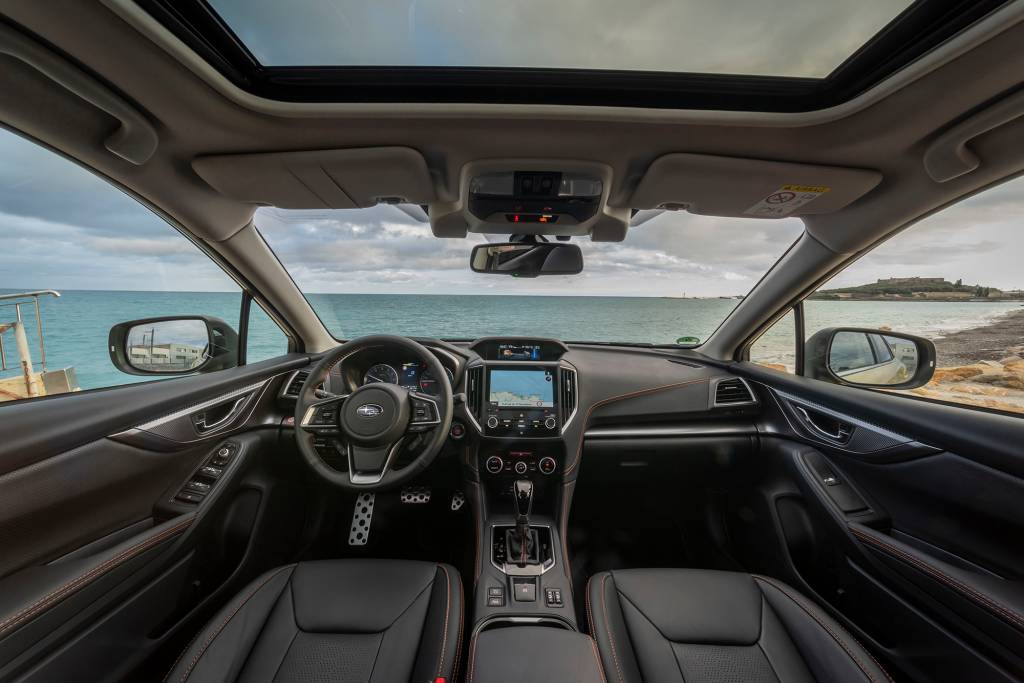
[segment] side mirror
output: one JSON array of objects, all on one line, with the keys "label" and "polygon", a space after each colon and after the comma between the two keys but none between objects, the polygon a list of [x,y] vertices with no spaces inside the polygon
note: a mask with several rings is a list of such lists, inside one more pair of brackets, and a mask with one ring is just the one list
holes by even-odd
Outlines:
[{"label": "side mirror", "polygon": [[932,342],[924,338],[882,330],[855,328],[826,328],[815,333],[807,342],[805,347],[804,376],[844,385],[893,389],[911,389],[925,385],[934,374],[936,353]]},{"label": "side mirror", "polygon": [[135,375],[173,375],[208,372],[234,367],[237,363],[238,335],[229,324],[220,319],[202,316],[150,318],[119,323],[112,328],[109,335],[108,349],[112,363],[121,371]]},{"label": "side mirror", "polygon": [[573,244],[541,242],[537,243],[494,243],[478,245],[472,250],[470,262],[473,272],[508,275],[515,277],[536,277],[540,275],[568,275],[581,273],[583,266],[583,256],[579,247]]}]

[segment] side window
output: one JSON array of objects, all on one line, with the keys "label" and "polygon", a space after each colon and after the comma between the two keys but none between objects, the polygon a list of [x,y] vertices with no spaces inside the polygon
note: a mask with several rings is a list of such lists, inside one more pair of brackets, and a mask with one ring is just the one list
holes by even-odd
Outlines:
[{"label": "side window", "polygon": [[1019,263],[1024,240],[1018,219],[1024,209],[1024,177],[980,193],[924,220],[879,246],[835,277],[804,302],[805,336],[809,341],[824,330],[840,327],[878,330],[876,334],[842,332],[831,338],[830,371],[845,381],[893,386],[917,373],[919,359],[913,343],[899,337],[900,332],[926,338],[936,346],[935,373],[926,385],[897,392],[951,403],[1024,414],[1024,272]]},{"label": "side window", "polygon": [[788,313],[778,320],[770,327],[749,347],[749,360],[770,369],[791,374],[796,373],[796,319],[792,308]]},{"label": "side window", "polygon": [[273,319],[262,309],[257,302],[253,301],[250,307],[246,343],[246,363],[253,363],[281,356],[289,352],[289,339]]},{"label": "side window", "polygon": [[[0,233],[4,245],[0,252],[0,402],[110,386],[232,366],[237,353],[237,324],[241,303],[241,289],[197,247],[146,207],[98,177],[58,155],[0,128]],[[120,323],[147,318],[145,324],[126,326],[121,330],[122,348],[109,347],[112,329]],[[129,374],[114,365],[117,352],[139,374]]]}]

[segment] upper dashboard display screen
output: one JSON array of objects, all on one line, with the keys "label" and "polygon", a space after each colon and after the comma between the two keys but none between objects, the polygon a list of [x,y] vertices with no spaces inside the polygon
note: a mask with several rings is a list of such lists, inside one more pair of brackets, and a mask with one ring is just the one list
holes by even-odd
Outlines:
[{"label": "upper dashboard display screen", "polygon": [[541,348],[539,344],[526,344],[504,343],[498,345],[498,360],[523,361],[537,361],[541,360]]},{"label": "upper dashboard display screen", "polygon": [[489,400],[491,404],[500,407],[525,408],[554,408],[554,384],[552,372],[544,370],[507,370],[491,369],[489,376]]}]

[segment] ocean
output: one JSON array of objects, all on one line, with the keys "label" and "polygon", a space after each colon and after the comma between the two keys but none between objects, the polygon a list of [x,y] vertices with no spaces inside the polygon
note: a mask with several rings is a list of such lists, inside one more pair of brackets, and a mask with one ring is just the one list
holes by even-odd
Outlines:
[{"label": "ocean", "polygon": [[[491,335],[528,335],[573,341],[604,341],[672,343],[681,336],[708,337],[739,301],[727,299],[678,299],[622,297],[537,297],[452,295],[312,294],[308,297],[326,326],[338,337],[350,338],[376,332],[461,340]],[[60,299],[42,298],[41,303],[47,369],[74,367],[80,387],[87,389],[152,379],[127,375],[112,367],[107,350],[108,333],[113,324],[137,318],[178,315],[207,315],[221,318],[237,329],[240,304],[239,293],[90,291],[64,290]],[[944,333],[984,325],[1006,313],[1021,308],[1020,302],[880,302],[810,301],[806,304],[808,333],[826,326],[889,327],[896,330],[933,338]],[[269,319],[261,315],[252,321],[248,361],[254,362],[284,353],[286,339]],[[773,330],[758,345],[759,360],[791,364],[793,332]],[[23,307],[34,364],[39,365],[34,313],[29,305]],[[17,357],[11,332],[2,335],[9,365],[16,366],[0,377],[17,374]],[[0,306],[0,323],[14,317],[12,308]]]}]

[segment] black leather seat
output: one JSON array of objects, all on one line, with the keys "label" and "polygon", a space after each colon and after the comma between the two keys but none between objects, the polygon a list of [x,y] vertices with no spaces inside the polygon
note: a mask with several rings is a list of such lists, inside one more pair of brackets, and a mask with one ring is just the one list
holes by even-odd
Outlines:
[{"label": "black leather seat", "polygon": [[888,683],[889,677],[875,659],[833,619],[791,587],[773,579],[741,573],[677,569],[637,569],[599,573],[591,578],[587,590],[587,608],[591,631],[597,641],[609,683],[656,683],[684,681],[688,683],[779,683],[825,681],[832,683]]},{"label": "black leather seat", "polygon": [[272,570],[255,580],[216,615],[179,658],[166,679],[175,683],[300,681],[379,682],[455,680],[462,629],[462,585],[457,571],[448,565],[423,562],[379,560],[340,560],[301,563]]}]

